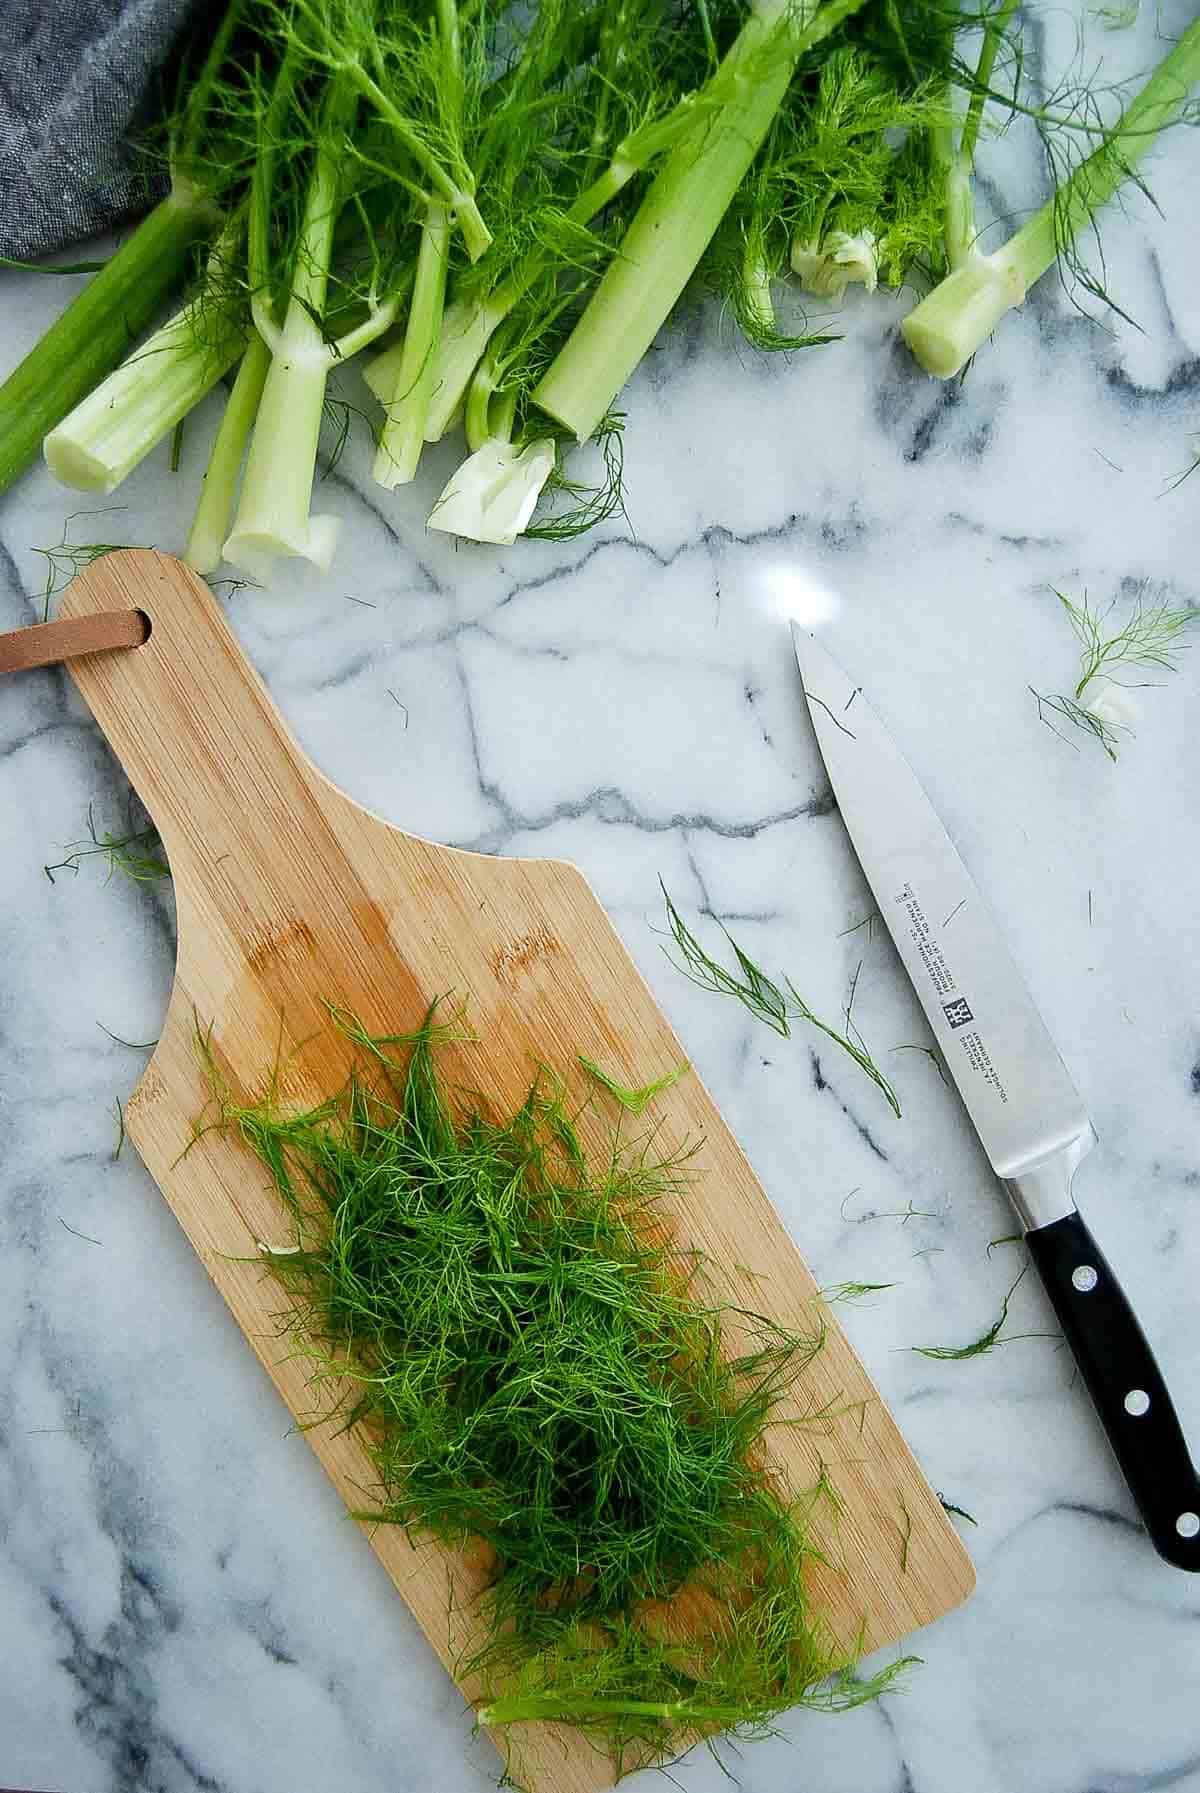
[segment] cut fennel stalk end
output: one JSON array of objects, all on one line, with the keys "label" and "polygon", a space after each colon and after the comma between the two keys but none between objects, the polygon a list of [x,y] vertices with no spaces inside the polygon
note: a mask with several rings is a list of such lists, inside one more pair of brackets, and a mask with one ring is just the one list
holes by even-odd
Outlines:
[{"label": "cut fennel stalk end", "polygon": [[1023,304],[1027,287],[1018,269],[1004,260],[1001,253],[994,258],[975,254],[949,275],[901,321],[901,334],[923,370],[945,380],[957,374],[1009,311]]}]

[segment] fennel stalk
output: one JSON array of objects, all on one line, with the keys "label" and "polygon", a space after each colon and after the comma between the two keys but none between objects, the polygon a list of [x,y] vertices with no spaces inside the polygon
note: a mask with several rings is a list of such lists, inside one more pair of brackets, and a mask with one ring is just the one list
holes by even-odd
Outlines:
[{"label": "fennel stalk", "polygon": [[169,191],[52,324],[0,388],[0,493],[4,492],[37,456],[46,436],[117,366],[169,297],[186,282],[195,245],[216,236],[221,225],[225,195],[240,182],[242,170],[236,149],[222,136],[223,116],[217,92],[222,66],[243,8],[241,0],[229,4],[171,131]]},{"label": "fennel stalk", "polygon": [[763,142],[786,93],[799,57],[863,5],[865,0],[831,0],[797,10],[791,0],[760,0],[709,82],[701,115],[673,148],[642,201],[629,228],[574,331],[533,392],[534,403],[583,441],[596,431],[690,279]]},{"label": "fennel stalk", "polygon": [[967,241],[970,200],[962,185],[969,179],[960,160],[951,170],[950,213],[951,273],[902,320],[902,335],[925,372],[949,379],[960,371],[1009,311],[1022,305],[1029,289],[1073,244],[1078,234],[1127,180],[1137,179],[1137,168],[1162,131],[1179,117],[1191,88],[1200,80],[1200,19],[1189,26],[1093,152],[1080,163],[1039,211],[998,249],[986,254]]}]

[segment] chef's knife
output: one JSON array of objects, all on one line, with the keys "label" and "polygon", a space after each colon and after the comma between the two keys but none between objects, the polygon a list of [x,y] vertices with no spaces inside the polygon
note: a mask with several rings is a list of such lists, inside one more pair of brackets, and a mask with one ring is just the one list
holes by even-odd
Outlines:
[{"label": "chef's knife", "polygon": [[1096,1138],[1086,1109],[983,900],[914,774],[856,684],[808,636],[793,624],[795,648],[810,716],[843,821],[886,924],[979,1138],[1018,1215],[1027,1244],[1152,1541],[1160,1555],[1178,1568],[1200,1572],[1200,1482],[1168,1391],[1135,1314],[1071,1196],[1072,1175]]}]

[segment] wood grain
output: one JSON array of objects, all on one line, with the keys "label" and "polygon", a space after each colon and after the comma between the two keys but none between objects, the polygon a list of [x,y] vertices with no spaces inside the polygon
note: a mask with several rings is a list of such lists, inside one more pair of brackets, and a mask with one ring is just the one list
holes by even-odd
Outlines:
[{"label": "wood grain", "polygon": [[[582,875],[569,863],[504,860],[444,848],[405,834],[362,809],[330,783],[295,745],[203,583],[178,563],[148,551],[121,551],[96,562],[64,594],[63,615],[140,609],[152,627],[142,648],[73,663],[72,674],[160,831],[174,875],[180,933],[174,988],[159,1045],[125,1112],[130,1136],[293,1415],[311,1418],[314,1394],[279,1333],[280,1286],[256,1263],[235,1260],[286,1234],[281,1208],[261,1168],[233,1138],[209,1132],[183,1156],[209,1095],[193,1043],[198,1019],[233,1084],[252,1094],[283,1051],[287,1097],[315,1102],[343,1085],[349,1049],[329,1027],[323,1000],[342,1001],[377,1032],[414,1028],[433,997],[451,992],[467,1000],[476,1040],[446,1049],[445,1075],[508,1111],[522,1100],[539,1064],[566,1071],[581,1051],[630,1086],[650,1081],[687,1058]],[[826,1342],[789,1404],[794,1416],[828,1405],[851,1409],[822,1429],[774,1429],[771,1466],[797,1491],[812,1484],[824,1463],[845,1506],[829,1545],[832,1566],[814,1573],[814,1594],[844,1640],[862,1631],[868,1649],[895,1641],[960,1602],[974,1585],[969,1558],[833,1317]],[[688,1074],[656,1104],[666,1151],[702,1138],[696,1178],[673,1212],[680,1237],[708,1254],[720,1293],[797,1328],[811,1323],[815,1284],[699,1078]],[[471,1563],[428,1543],[416,1549],[394,1528],[367,1529],[368,1541],[448,1668],[470,1636]],[[515,1777],[537,1793],[589,1793],[612,1782],[602,1758],[568,1730],[520,1726],[509,1735]],[[357,1436],[320,1425],[304,1434],[350,1506],[369,1505],[372,1471]],[[904,1514],[912,1525],[902,1570]]]}]

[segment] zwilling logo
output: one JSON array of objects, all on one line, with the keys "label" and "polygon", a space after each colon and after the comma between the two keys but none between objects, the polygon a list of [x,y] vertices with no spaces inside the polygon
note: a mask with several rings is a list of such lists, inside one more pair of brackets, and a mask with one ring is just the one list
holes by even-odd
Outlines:
[{"label": "zwilling logo", "polygon": [[943,1004],[944,1013],[951,1028],[956,1030],[972,1022],[974,1018],[971,1010],[965,999],[957,998]]}]

